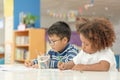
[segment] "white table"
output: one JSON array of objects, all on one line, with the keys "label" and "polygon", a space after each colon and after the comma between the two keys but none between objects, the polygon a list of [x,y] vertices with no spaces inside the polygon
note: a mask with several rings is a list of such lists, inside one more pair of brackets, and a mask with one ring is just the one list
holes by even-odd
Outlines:
[{"label": "white table", "polygon": [[[28,69],[30,68],[26,69],[25,68],[23,69],[19,69],[22,68],[23,68],[23,67],[16,66],[15,70],[8,68],[8,70],[0,70],[0,80],[120,80],[120,72],[97,72],[85,71],[81,73],[82,72],[77,71],[73,71],[69,70],[65,71],[61,71],[57,69]],[[17,68],[17,67],[20,68],[18,69]]]}]

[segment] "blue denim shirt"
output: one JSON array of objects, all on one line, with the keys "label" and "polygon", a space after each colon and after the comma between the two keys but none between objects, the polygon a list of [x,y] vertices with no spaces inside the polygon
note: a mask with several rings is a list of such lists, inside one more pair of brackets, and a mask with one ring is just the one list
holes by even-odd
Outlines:
[{"label": "blue denim shirt", "polygon": [[[59,52],[56,52],[51,49],[48,53],[50,56],[50,61],[49,68],[58,68],[57,65],[59,60],[61,60],[61,61],[66,63],[67,62],[72,60],[79,52],[80,51],[76,48],[78,47],[73,46],[72,44],[68,44],[63,51]],[[38,62],[37,59],[33,60],[34,65],[35,64],[39,63]]]}]

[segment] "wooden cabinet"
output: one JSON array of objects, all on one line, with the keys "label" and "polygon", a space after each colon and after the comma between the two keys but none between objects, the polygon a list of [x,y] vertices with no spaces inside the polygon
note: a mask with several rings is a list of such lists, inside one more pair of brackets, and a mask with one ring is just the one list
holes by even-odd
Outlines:
[{"label": "wooden cabinet", "polygon": [[0,58],[4,58],[4,53],[1,54],[0,52]]},{"label": "wooden cabinet", "polygon": [[31,60],[37,57],[38,53],[37,55],[37,52],[45,53],[45,29],[36,29],[30,28],[32,29],[28,29],[21,31],[14,31],[14,61],[20,62],[24,62],[24,61],[29,59],[30,60]]}]

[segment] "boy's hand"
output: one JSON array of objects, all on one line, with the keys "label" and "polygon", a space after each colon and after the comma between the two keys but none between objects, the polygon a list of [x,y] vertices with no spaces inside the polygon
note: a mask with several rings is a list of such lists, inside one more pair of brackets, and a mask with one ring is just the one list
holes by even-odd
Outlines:
[{"label": "boy's hand", "polygon": [[24,65],[27,67],[31,67],[33,64],[33,62],[29,60],[27,61],[25,61]]},{"label": "boy's hand", "polygon": [[63,62],[58,61],[57,67],[59,68],[62,63]]},{"label": "boy's hand", "polygon": [[39,68],[38,64],[34,64],[33,66],[32,64],[32,68]]},{"label": "boy's hand", "polygon": [[38,64],[33,64],[33,61],[28,60],[30,61],[25,61],[24,65],[27,67],[38,68]]},{"label": "boy's hand", "polygon": [[65,64],[64,62],[60,62],[59,60],[57,67],[58,65],[58,69],[63,70],[65,70],[66,69]]},{"label": "boy's hand", "polygon": [[62,62],[58,62],[58,68],[61,70],[73,69],[71,68],[75,69],[72,67],[75,65],[73,61],[70,61],[66,63]]}]

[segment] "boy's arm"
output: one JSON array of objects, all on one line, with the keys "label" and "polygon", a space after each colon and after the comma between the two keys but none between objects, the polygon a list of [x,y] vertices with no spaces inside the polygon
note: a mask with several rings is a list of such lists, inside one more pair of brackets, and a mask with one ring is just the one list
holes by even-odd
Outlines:
[{"label": "boy's arm", "polygon": [[35,59],[31,61],[29,60],[30,61],[25,61],[25,63],[24,63],[26,67],[32,67],[34,65],[38,64],[38,63],[37,59]]},{"label": "boy's arm", "polygon": [[103,60],[98,63],[92,64],[86,64],[88,65],[80,64],[76,65],[71,69],[75,70],[86,71],[108,71],[110,66],[109,62]]},{"label": "boy's arm", "polygon": [[73,60],[73,59],[78,53],[74,51],[70,52],[68,52],[68,56],[67,54],[65,62],[66,61],[67,62]]},{"label": "boy's arm", "polygon": [[[65,56],[66,57],[65,60],[63,60],[64,62],[61,63],[61,62],[58,62],[58,68],[62,70],[65,70],[65,69],[72,69],[73,67],[75,65],[73,61],[73,58],[78,54],[78,51],[73,49],[67,52],[68,53],[67,56]],[[65,63],[64,62],[65,62]]]},{"label": "boy's arm", "polygon": [[[67,57],[66,55],[64,59],[62,59],[62,61],[66,63],[67,62],[71,61],[78,53],[79,52],[75,49],[73,49],[67,52]],[[58,55],[57,57],[56,55],[57,59],[52,59],[52,56],[49,58],[51,58],[50,61],[50,66],[49,64],[50,68],[58,68],[58,61],[59,63],[58,59]],[[50,53],[53,53],[49,51],[48,53],[49,55],[54,55]]]},{"label": "boy's arm", "polygon": [[[51,50],[49,50],[48,53],[50,55],[50,59],[49,68],[57,68],[58,61],[55,55],[55,52]],[[53,59],[53,57],[54,57],[54,58]]]},{"label": "boy's arm", "polygon": [[36,59],[34,59],[32,60],[33,64],[38,64],[38,60]]},{"label": "boy's arm", "polygon": [[59,64],[58,63],[58,67],[61,71],[62,70],[72,69],[74,65],[75,65],[73,61],[70,61],[66,63],[63,62]]}]

